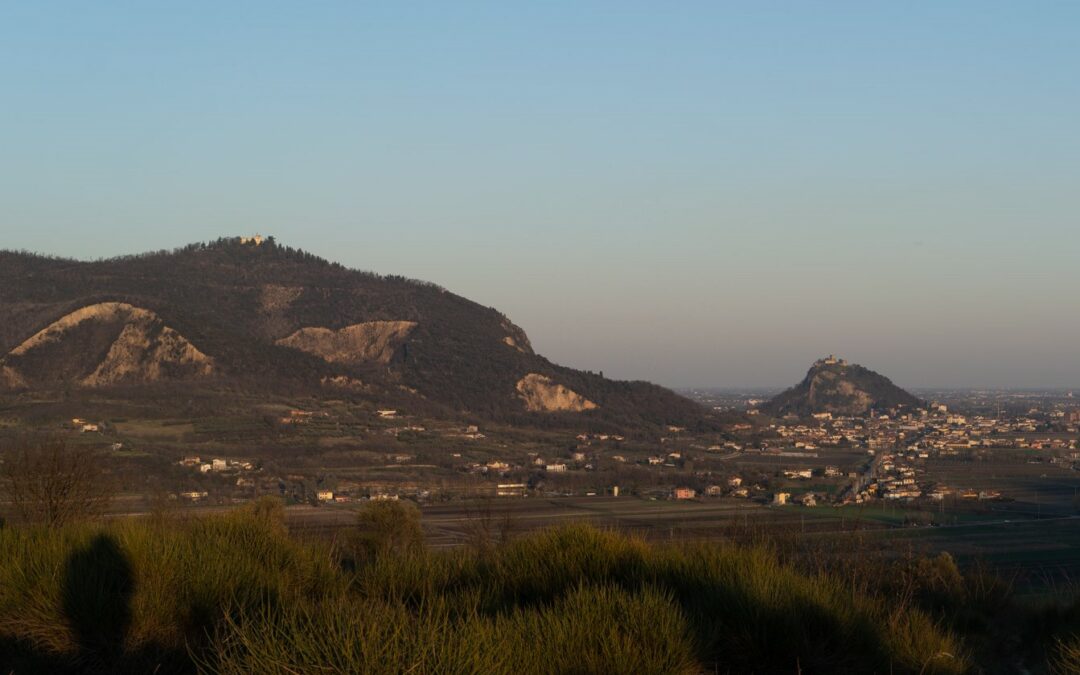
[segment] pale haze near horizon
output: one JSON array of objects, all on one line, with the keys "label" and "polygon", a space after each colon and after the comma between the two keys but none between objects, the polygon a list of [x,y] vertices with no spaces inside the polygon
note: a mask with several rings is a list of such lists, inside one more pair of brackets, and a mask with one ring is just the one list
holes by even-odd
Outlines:
[{"label": "pale haze near horizon", "polygon": [[815,358],[833,352],[884,373],[903,386],[1080,387],[1080,40],[1080,4],[967,2],[890,5],[871,3],[463,3],[191,3],[151,9],[148,3],[34,3],[0,6],[0,246],[86,259],[165,248],[257,231],[352,267],[425,279],[505,312],[528,332],[538,352],[566,365],[673,386],[784,386],[798,381]]}]

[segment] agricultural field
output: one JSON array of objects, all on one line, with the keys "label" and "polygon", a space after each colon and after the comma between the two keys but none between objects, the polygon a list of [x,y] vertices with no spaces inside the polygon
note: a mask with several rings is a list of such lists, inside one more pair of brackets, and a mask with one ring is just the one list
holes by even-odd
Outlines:
[{"label": "agricultural field", "polygon": [[[422,505],[422,522],[429,545],[440,549],[465,544],[480,529],[511,537],[557,525],[584,523],[657,541],[773,541],[792,546],[828,550],[838,557],[854,551],[892,557],[950,553],[962,567],[986,565],[1016,584],[1017,589],[1039,594],[1080,580],[1080,517],[1025,517],[958,506],[953,512],[892,505],[803,508],[796,506],[773,507],[735,499],[707,499],[683,502],[624,497],[597,496],[474,500]],[[332,505],[317,507],[300,505],[286,509],[290,530],[307,537],[333,539],[355,527],[359,505]]]}]

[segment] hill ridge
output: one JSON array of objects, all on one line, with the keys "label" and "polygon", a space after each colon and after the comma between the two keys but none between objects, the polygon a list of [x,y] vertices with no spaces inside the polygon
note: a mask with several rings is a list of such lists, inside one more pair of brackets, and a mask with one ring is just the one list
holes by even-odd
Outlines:
[{"label": "hill ridge", "polygon": [[[233,237],[161,251],[81,262],[12,251],[0,251],[0,355],[5,355],[53,323],[92,306],[128,306],[149,312],[213,362],[213,373],[202,384],[271,391],[280,390],[330,395],[322,383],[361,380],[380,403],[438,412],[456,411],[512,421],[579,415],[604,423],[686,424],[700,422],[708,412],[696,404],[655,384],[615,381],[553,363],[533,351],[527,334],[500,311],[481,305],[430,282],[352,269],[266,238],[259,244]],[[56,386],[79,381],[62,362],[42,360],[43,377],[29,379],[9,357],[0,385]],[[518,390],[519,382],[532,374],[563,394],[562,403],[542,407]],[[105,338],[81,336],[67,347],[71,355],[90,345],[99,356],[105,354]],[[123,383],[138,384],[137,370],[130,372]]]},{"label": "hill ridge", "polygon": [[802,381],[773,398],[762,408],[765,412],[775,415],[786,415],[791,414],[803,416],[826,413],[845,415],[865,415],[874,410],[882,410],[900,407],[916,408],[924,404],[921,400],[897,386],[888,378],[861,365],[849,363],[845,360],[831,356],[818,360],[813,364]]}]

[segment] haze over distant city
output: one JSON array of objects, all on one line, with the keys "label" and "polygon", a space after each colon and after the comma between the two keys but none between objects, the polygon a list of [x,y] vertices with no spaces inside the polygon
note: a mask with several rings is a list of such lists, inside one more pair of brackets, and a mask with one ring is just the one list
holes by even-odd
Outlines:
[{"label": "haze over distant city", "polygon": [[783,386],[796,382],[815,359],[832,352],[886,374],[901,386],[1080,387],[1080,128],[1079,3],[677,3],[658,13],[656,2],[516,3],[185,3],[180,5],[27,3],[0,6],[0,246],[86,259],[172,247],[222,236],[261,233],[352,267],[425,279],[505,312],[528,332],[537,351],[562,364],[672,386]]}]

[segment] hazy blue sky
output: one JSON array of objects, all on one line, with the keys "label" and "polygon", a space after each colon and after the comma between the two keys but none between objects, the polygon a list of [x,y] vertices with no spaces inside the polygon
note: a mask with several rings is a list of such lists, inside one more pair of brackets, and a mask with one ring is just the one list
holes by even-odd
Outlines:
[{"label": "hazy blue sky", "polygon": [[66,2],[0,2],[0,245],[79,257],[109,256],[258,231],[354,267],[427,279],[507,313],[528,331],[539,351],[564,364],[673,385],[784,385],[798,380],[814,358],[832,351],[884,372],[902,385],[1080,385],[1080,2],[584,2]]}]

